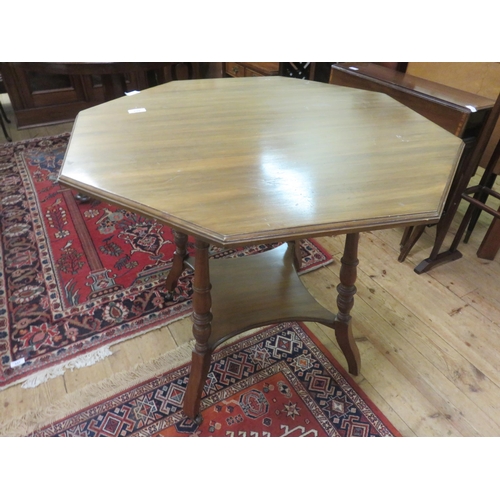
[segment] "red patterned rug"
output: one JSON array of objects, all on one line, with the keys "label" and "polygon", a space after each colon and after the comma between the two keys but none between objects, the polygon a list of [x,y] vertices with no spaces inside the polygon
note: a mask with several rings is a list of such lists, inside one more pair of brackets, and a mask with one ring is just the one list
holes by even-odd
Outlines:
[{"label": "red patterned rug", "polygon": [[[191,275],[186,272],[182,277],[172,300],[166,292],[163,283],[170,268],[174,250],[172,233],[168,227],[105,203],[94,200],[84,203],[77,202],[73,192],[59,186],[56,182],[70,134],[30,140],[2,145],[0,152],[0,389],[23,381],[25,387],[32,387],[71,368],[90,365],[110,354],[110,345],[165,325],[191,313]],[[314,241],[306,240],[301,243],[303,273],[327,264],[332,257]],[[244,256],[268,250],[270,245],[261,245],[232,250],[211,249],[213,258]]]},{"label": "red patterned rug", "polygon": [[35,432],[30,436],[74,436],[93,437],[162,436],[166,437],[185,436],[235,436],[278,437],[321,436],[359,437],[400,436],[400,434],[307,328],[301,323],[290,322],[269,327],[216,351],[206,383],[201,404],[203,421],[199,426],[183,414],[182,405],[190,368],[188,364],[154,377]]}]

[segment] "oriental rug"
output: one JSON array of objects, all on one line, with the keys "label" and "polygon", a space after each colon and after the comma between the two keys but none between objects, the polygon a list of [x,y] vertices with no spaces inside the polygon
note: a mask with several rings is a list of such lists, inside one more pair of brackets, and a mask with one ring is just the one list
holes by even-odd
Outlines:
[{"label": "oriental rug", "polygon": [[[34,139],[2,145],[0,152],[0,390],[22,381],[24,387],[33,387],[50,378],[63,374],[65,369],[91,365],[109,355],[111,345],[163,326],[191,313],[191,274],[184,273],[172,298],[164,286],[175,248],[171,230],[158,222],[96,200],[80,204],[75,198],[76,193],[58,185],[57,180],[70,134],[63,134],[58,136]],[[303,273],[332,262],[332,257],[313,240],[304,240],[301,244]],[[277,245],[260,245],[234,250],[211,249],[212,258],[239,257],[265,251]]]},{"label": "oriental rug", "polygon": [[198,425],[183,414],[182,407],[191,364],[158,375],[29,434],[33,436],[130,437],[186,437],[190,436],[239,437],[324,437],[328,436],[356,437],[400,436],[401,435],[303,323],[289,322],[265,328],[216,351],[213,356],[201,403],[203,421]]}]

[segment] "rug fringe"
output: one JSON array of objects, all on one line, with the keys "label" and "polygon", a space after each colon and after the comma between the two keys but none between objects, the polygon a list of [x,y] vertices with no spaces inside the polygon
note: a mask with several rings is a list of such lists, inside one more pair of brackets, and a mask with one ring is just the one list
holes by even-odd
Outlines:
[{"label": "rug fringe", "polygon": [[94,384],[89,385],[82,389],[66,395],[57,402],[49,406],[30,411],[18,418],[5,422],[0,422],[0,437],[19,437],[28,435],[36,430],[47,426],[100,401],[104,400],[133,386],[190,362],[194,340],[165,354],[154,360],[142,364],[138,364],[130,370],[118,373],[109,378]]},{"label": "rug fringe", "polygon": [[43,383],[53,378],[63,375],[68,368],[72,371],[75,369],[91,366],[113,354],[108,345],[95,351],[79,356],[78,358],[72,359],[65,363],[47,369],[34,374],[25,380],[22,384],[22,388],[34,388]]}]

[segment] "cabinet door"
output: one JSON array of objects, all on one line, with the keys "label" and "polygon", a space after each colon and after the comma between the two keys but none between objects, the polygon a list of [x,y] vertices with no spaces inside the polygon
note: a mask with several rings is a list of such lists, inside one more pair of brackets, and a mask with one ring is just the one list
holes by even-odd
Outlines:
[{"label": "cabinet door", "polygon": [[9,94],[12,90],[9,80],[14,80],[17,91],[13,93],[14,100],[19,101],[12,104],[21,109],[26,108],[41,107],[85,100],[86,96],[84,89],[84,85],[81,77],[77,76],[46,74],[39,73],[32,71],[27,71],[17,68],[12,68],[12,72],[1,70],[4,75],[9,89]]},{"label": "cabinet door", "polygon": [[59,123],[73,120],[79,111],[104,101],[103,91],[99,77],[88,75],[69,75],[47,74],[26,70],[15,66],[9,63],[1,63],[0,70],[15,114],[17,128],[21,128]]}]

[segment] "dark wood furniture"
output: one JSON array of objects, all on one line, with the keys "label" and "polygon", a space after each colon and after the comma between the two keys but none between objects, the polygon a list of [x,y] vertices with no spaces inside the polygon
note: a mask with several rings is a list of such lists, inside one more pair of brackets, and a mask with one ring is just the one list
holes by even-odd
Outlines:
[{"label": "dark wood furniture", "polygon": [[375,63],[341,63],[332,65],[329,83],[379,92],[383,92],[409,107],[465,141],[467,146],[476,139],[486,119],[494,104],[493,100],[410,75]]},{"label": "dark wood furniture", "polygon": [[[385,93],[426,117],[463,140],[465,144],[465,149],[441,220],[437,226],[435,242],[429,258],[418,265],[414,270],[419,274],[427,271],[441,263],[460,258],[461,254],[458,250],[439,253],[457,209],[462,191],[461,187],[466,180],[462,176],[467,171],[472,176],[477,163],[473,169],[469,169],[478,138],[494,105],[493,100],[416,77],[380,65],[369,63],[343,63],[332,66],[329,83]],[[401,243],[401,250],[398,260],[403,261],[425,229],[424,225],[417,227],[410,227],[405,230]]]},{"label": "dark wood furniture", "polygon": [[[330,63],[322,63],[308,62],[304,63],[284,62],[227,62],[223,64],[223,76],[238,77],[267,76],[284,76],[288,77],[312,80],[316,79],[321,80],[322,69],[326,66],[328,67],[326,79],[324,81],[328,81]],[[316,78],[316,72],[317,64],[319,67],[318,78]]]},{"label": "dark wood furniture", "polygon": [[[480,180],[479,184],[472,186],[463,186],[463,191],[460,197],[470,204],[459,227],[450,248],[450,252],[456,250],[466,229],[474,215],[478,216],[482,210],[493,216],[493,220],[477,252],[478,257],[493,260],[500,247],[500,209],[496,209],[492,208],[486,204],[489,197],[495,198],[497,204],[500,199],[500,193],[492,188],[494,179],[496,178],[495,169],[500,159],[500,140],[499,140],[488,163]],[[484,149],[488,143],[497,123],[500,118],[500,95],[499,95],[481,136],[478,143],[483,149],[477,152],[481,156]]]},{"label": "dark wood furniture", "polygon": [[141,90],[179,77],[182,70],[186,69],[187,78],[199,78],[199,63],[174,63],[170,62],[158,63],[54,63],[47,62],[31,63],[10,63],[0,63],[0,68],[15,115],[17,127],[21,129],[37,126],[55,124],[74,120],[78,112],[106,101],[119,95],[123,95],[123,91]]},{"label": "dark wood furniture", "polygon": [[[7,131],[4,121],[10,124],[11,123],[6,114],[1,102],[0,103],[0,126],[2,129],[4,136],[8,142],[11,142],[12,140]],[[0,94],[6,93],[6,90],[3,81],[2,75],[0,73]]]},{"label": "dark wood furniture", "polygon": [[[354,301],[359,232],[438,221],[463,147],[462,141],[386,95],[286,77],[228,78],[172,82],[83,111],[76,120],[59,180],[61,184],[163,222],[175,229],[177,248],[167,286],[172,293],[184,267],[194,268],[193,295],[193,335],[196,340],[188,385],[184,398],[184,412],[193,419],[200,416],[200,403],[214,348],[238,333],[267,324],[298,320],[319,322],[332,328],[352,374],[360,373],[360,357],[353,335],[350,311]],[[341,262],[336,315],[313,298],[296,275],[294,239],[345,233],[345,250]],[[225,248],[285,241],[292,242],[256,256],[235,259],[209,259],[209,244]],[[187,234],[196,239],[194,263],[186,253]],[[128,114],[130,108],[144,111]],[[393,132],[404,134],[403,141]]]},{"label": "dark wood furniture", "polygon": [[[500,249],[500,220],[496,217],[494,217],[478,249],[477,254],[478,257],[488,260],[494,260]],[[499,208],[496,213],[500,212],[500,206]]]},{"label": "dark wood furniture", "polygon": [[236,77],[272,76],[275,76],[279,74],[279,62],[223,62],[223,72],[225,76]]},{"label": "dark wood furniture", "polygon": [[316,62],[280,62],[279,73],[282,76],[311,80],[315,80]]},{"label": "dark wood furniture", "polygon": [[9,142],[13,141],[12,140],[7,131],[4,121],[10,124],[10,120],[9,120],[1,103],[0,104],[0,125],[2,129],[5,139]]}]

